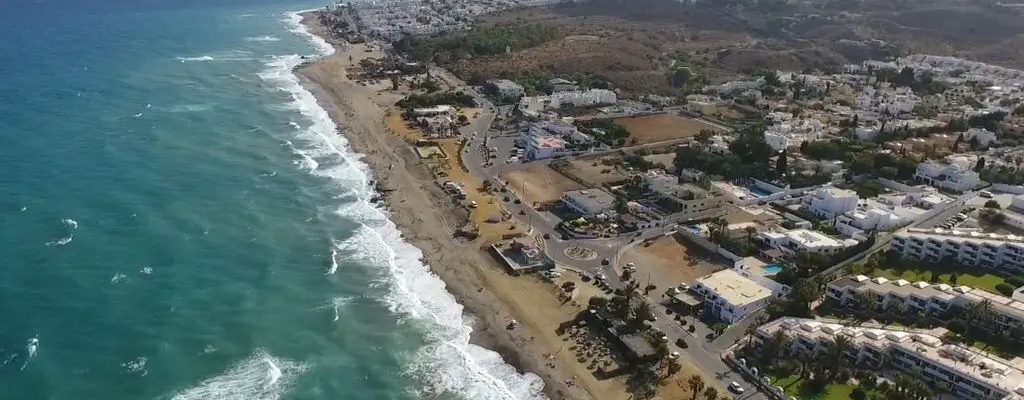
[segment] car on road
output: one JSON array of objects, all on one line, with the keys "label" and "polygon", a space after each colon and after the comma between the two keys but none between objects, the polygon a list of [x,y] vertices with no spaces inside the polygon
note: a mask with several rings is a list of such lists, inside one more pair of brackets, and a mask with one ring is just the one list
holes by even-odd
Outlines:
[{"label": "car on road", "polygon": [[981,197],[984,198],[993,198],[993,194],[991,192],[985,191],[981,191],[977,194]]},{"label": "car on road", "polygon": [[470,201],[469,204],[469,208],[476,208],[478,207],[478,203],[475,201]]},{"label": "car on road", "polygon": [[729,390],[733,391],[734,393],[741,394],[745,392],[745,390],[741,385],[734,381],[728,385]]}]

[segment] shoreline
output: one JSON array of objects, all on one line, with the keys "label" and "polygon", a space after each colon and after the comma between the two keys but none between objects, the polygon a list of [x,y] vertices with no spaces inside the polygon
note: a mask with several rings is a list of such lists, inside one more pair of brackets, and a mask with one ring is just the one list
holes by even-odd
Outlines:
[{"label": "shoreline", "polygon": [[[304,62],[293,69],[301,85],[313,95],[339,127],[338,133],[346,137],[349,146],[369,168],[377,189],[388,188],[377,195],[385,201],[390,220],[395,223],[406,241],[422,251],[424,263],[441,279],[472,321],[470,343],[498,353],[504,362],[521,374],[529,373],[540,378],[544,384],[543,393],[551,399],[612,398],[595,394],[601,391],[576,378],[580,371],[566,362],[571,359],[571,352],[554,357],[562,349],[548,337],[534,341],[536,337],[550,336],[556,327],[531,323],[529,313],[521,304],[505,300],[501,293],[511,290],[505,280],[511,279],[490,255],[474,243],[460,244],[452,241],[445,220],[458,219],[458,212],[433,180],[429,173],[403,139],[389,132],[385,119],[393,107],[395,93],[383,93],[373,88],[357,84],[345,75],[346,68],[367,57],[376,56],[376,52],[359,51],[360,46],[333,39],[315,17],[315,11],[301,12],[301,23],[309,32],[335,47],[335,53],[329,56]],[[517,329],[506,329],[507,322],[514,319],[522,322]]]}]

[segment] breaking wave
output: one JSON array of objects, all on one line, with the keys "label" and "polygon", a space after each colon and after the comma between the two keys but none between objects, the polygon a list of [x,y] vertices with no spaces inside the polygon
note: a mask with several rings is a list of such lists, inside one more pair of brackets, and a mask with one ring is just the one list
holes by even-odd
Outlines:
[{"label": "breaking wave", "polygon": [[[347,258],[379,269],[387,293],[381,301],[393,312],[404,316],[425,328],[428,342],[416,355],[407,372],[424,381],[431,394],[456,393],[472,399],[543,399],[543,382],[534,374],[520,374],[497,353],[470,343],[471,325],[461,306],[445,288],[445,284],[421,261],[422,251],[403,240],[395,224],[388,220],[386,212],[369,201],[374,195],[370,174],[366,165],[359,161],[360,155],[351,151],[345,138],[337,134],[337,127],[310,92],[304,89],[292,71],[303,59],[297,55],[276,57],[267,64],[268,69],[260,74],[260,78],[291,94],[293,101],[286,106],[303,114],[312,124],[304,129],[294,125],[298,140],[286,142],[299,159],[298,166],[313,175],[329,179],[337,186],[353,190],[351,201],[335,212],[361,225],[352,236],[336,244]],[[294,12],[287,19],[292,31],[309,39],[323,57],[334,52],[333,47],[308,31],[300,24],[301,16]]]},{"label": "breaking wave", "polygon": [[248,37],[245,38],[246,41],[255,42],[273,42],[280,41],[281,39],[275,36],[271,36],[267,35],[268,36]]},{"label": "breaking wave", "polygon": [[261,349],[221,374],[205,380],[198,385],[184,390],[173,396],[172,400],[276,400],[289,390],[296,378],[309,368],[304,364],[275,357]]}]

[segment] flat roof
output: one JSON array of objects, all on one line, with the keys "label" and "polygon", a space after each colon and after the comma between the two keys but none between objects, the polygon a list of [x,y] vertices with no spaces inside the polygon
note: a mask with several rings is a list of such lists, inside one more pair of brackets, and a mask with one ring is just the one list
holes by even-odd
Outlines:
[{"label": "flat roof", "polygon": [[928,360],[933,364],[940,365],[945,369],[1008,392],[1013,393],[1024,386],[1024,371],[1009,361],[984,354],[978,350],[953,344],[944,344],[941,338],[920,332],[857,327],[798,318],[781,318],[757,328],[757,334],[764,338],[771,338],[775,331],[783,330],[787,335],[817,340],[833,340],[839,336],[846,336],[857,348],[865,345],[878,349],[897,348],[911,355]]},{"label": "flat roof", "polygon": [[564,192],[563,196],[572,200],[577,205],[585,209],[589,212],[598,212],[614,206],[615,196],[608,192],[601,189],[590,189],[575,190]]},{"label": "flat roof", "polygon": [[743,276],[731,269],[726,269],[698,279],[697,282],[706,287],[731,304],[735,306],[742,306],[756,302],[772,296],[773,292],[767,288],[748,278]]},{"label": "flat roof", "polygon": [[846,244],[819,232],[801,228],[782,232],[773,232],[767,233],[769,237],[773,236],[777,237],[782,236],[788,237],[791,241],[796,242],[805,247],[838,247],[848,245]]}]

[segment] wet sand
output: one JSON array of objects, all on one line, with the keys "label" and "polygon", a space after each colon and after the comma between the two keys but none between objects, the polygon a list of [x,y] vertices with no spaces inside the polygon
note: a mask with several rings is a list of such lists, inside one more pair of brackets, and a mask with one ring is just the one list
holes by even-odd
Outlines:
[{"label": "wet sand", "polygon": [[[349,44],[329,38],[312,13],[306,13],[302,22],[314,33],[335,45],[337,52],[326,58],[302,65],[296,70],[305,88],[309,89],[336,123],[354,151],[363,154],[362,161],[370,167],[389,205],[391,220],[397,224],[408,241],[423,251],[425,261],[475,320],[473,343],[500,353],[506,361],[520,371],[536,374],[544,380],[546,394],[553,399],[626,399],[621,380],[598,381],[585,366],[576,362],[574,353],[568,350],[572,343],[555,334],[556,327],[580,311],[581,307],[559,301],[556,287],[529,277],[512,277],[482,248],[483,242],[458,243],[452,239],[450,227],[465,216],[438,187],[405,140],[389,131],[386,120],[395,102],[403,96],[388,89],[389,83],[367,86],[349,79],[345,70],[357,67],[361,58],[382,56],[362,44]],[[505,329],[513,318],[520,323],[516,329]]]}]

